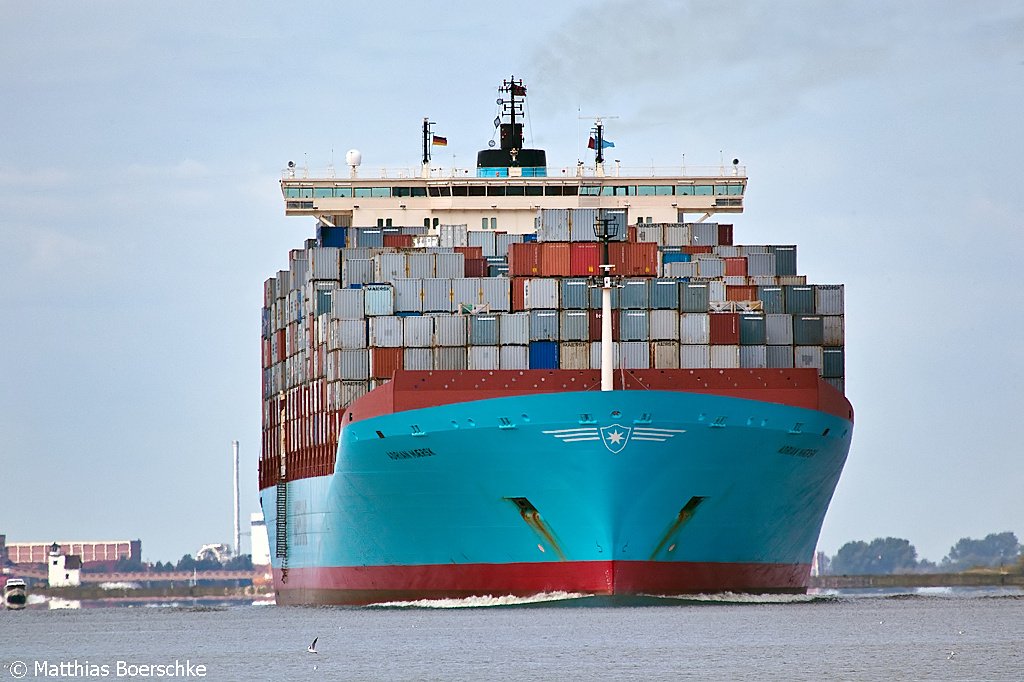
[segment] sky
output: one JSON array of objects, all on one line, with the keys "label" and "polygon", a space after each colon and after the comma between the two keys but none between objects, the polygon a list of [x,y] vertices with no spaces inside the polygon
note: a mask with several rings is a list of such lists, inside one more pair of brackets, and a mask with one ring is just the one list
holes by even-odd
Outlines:
[{"label": "sky", "polygon": [[278,182],[289,159],[314,169],[341,162],[347,149],[361,149],[364,169],[418,165],[421,118],[428,115],[449,145],[434,163],[467,167],[491,137],[497,84],[513,74],[528,86],[528,137],[558,167],[583,159],[590,116],[607,116],[606,135],[624,166],[712,165],[738,157],[750,176],[744,214],[733,217],[737,244],[798,244],[798,269],[814,283],[846,285],[847,393],[857,412],[852,449],[822,530],[819,549],[833,555],[847,541],[891,536],[909,539],[922,558],[939,561],[960,538],[1010,530],[1024,539],[1024,433],[1017,431],[1024,369],[1021,273],[1024,260],[1024,134],[1024,7],[1018,2],[787,1],[725,4],[707,1],[518,2],[510,7],[478,2],[302,3],[0,2],[0,348],[6,369],[0,388],[0,530],[11,541],[142,539],[144,560],[171,560],[232,537],[232,440],[241,441],[242,519],[258,509],[256,474],[261,423],[259,334],[262,285],[315,230],[311,219],[285,218]]}]

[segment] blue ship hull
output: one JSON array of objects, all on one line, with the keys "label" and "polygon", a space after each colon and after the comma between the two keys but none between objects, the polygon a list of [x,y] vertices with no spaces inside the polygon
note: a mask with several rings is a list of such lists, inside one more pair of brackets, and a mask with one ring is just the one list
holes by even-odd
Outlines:
[{"label": "blue ship hull", "polygon": [[349,423],[341,431],[334,474],[289,481],[280,493],[288,515],[277,524],[278,486],[262,490],[279,603],[365,603],[399,599],[561,591],[611,595],[676,594],[721,590],[803,592],[820,529],[851,444],[852,422],[826,412],[758,400],[661,390],[621,390],[534,394],[457,403],[387,414]]}]

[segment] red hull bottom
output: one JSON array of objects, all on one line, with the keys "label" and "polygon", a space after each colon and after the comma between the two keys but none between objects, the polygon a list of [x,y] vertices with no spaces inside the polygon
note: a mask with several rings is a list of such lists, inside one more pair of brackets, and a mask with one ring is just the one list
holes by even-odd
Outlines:
[{"label": "red hull bottom", "polygon": [[581,562],[310,568],[274,569],[274,580],[278,605],[361,605],[386,602],[510,595],[525,597],[545,593],[562,592],[615,597],[666,596],[723,592],[772,593],[802,593],[806,591],[810,568],[808,564],[712,563],[625,561]]}]

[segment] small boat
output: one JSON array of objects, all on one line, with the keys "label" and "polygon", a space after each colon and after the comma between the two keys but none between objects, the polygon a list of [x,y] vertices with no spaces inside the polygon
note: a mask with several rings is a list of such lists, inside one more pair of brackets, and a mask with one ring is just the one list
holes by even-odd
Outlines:
[{"label": "small boat", "polygon": [[12,578],[6,580],[3,591],[3,598],[6,608],[12,610],[19,610],[25,608],[27,600],[27,590],[25,581],[21,579]]}]

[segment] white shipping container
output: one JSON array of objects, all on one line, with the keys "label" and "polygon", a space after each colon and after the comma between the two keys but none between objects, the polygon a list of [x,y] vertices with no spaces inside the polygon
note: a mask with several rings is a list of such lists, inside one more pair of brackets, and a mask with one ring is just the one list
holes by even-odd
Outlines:
[{"label": "white shipping container", "polygon": [[691,242],[691,229],[688,224],[665,224],[663,231],[663,244],[666,246],[688,246]]},{"label": "white shipping container", "polygon": [[495,370],[499,369],[499,346],[470,346],[468,351],[467,368],[471,370]]},{"label": "white shipping container", "polygon": [[452,312],[455,310],[453,302],[452,282],[451,278],[427,278],[423,280],[423,312]]},{"label": "white shipping container", "polygon": [[[590,315],[589,311],[583,310],[565,310],[560,313],[560,341],[590,341]],[[561,365],[561,368],[565,369],[565,365]]]},{"label": "white shipping container", "polygon": [[413,245],[417,248],[422,248],[437,247],[440,246],[439,235],[418,235],[413,237]]},{"label": "white shipping container", "polygon": [[664,244],[664,224],[641,224],[637,226],[637,242],[654,242],[660,244]]},{"label": "white shipping container", "polygon": [[410,253],[406,255],[407,263],[407,277],[422,279],[436,277],[436,255],[432,253]]},{"label": "white shipping container", "polygon": [[522,345],[501,345],[499,351],[499,368],[505,370],[516,370],[529,369],[529,350],[528,346]]},{"label": "white shipping container", "polygon": [[404,319],[397,316],[378,316],[369,318],[369,347],[404,347]]},{"label": "white shipping container", "polygon": [[644,341],[626,341],[619,344],[621,356],[621,366],[625,369],[646,369],[650,368],[650,347],[648,342]]},{"label": "white shipping container", "polygon": [[689,277],[694,277],[698,276],[697,262],[693,261],[686,262],[668,262],[663,264],[662,273],[664,277],[680,278]]},{"label": "white shipping container", "polygon": [[580,342],[563,342],[559,344],[559,368],[565,370],[583,370],[590,369],[590,342],[586,341]]},{"label": "white shipping container", "polygon": [[844,312],[844,285],[815,285],[815,313],[821,315],[842,315]]},{"label": "white shipping container", "polygon": [[433,369],[438,370],[456,370],[467,369],[467,350],[465,346],[458,347],[436,347],[432,349],[434,357],[433,360]]},{"label": "white shipping container", "polygon": [[480,283],[482,294],[482,303],[487,304],[493,312],[510,310],[510,280],[503,277],[486,277],[481,279]]},{"label": "white shipping container", "polygon": [[823,345],[829,347],[843,346],[845,344],[844,319],[843,315],[823,315]]},{"label": "white shipping container", "polygon": [[[591,369],[601,369],[602,345],[600,341],[593,341],[590,345],[590,365]],[[612,346],[613,368],[618,369],[619,365],[618,361],[619,355],[619,342],[613,342]]]},{"label": "white shipping container", "polygon": [[408,269],[407,257],[405,253],[385,253],[375,255],[373,259],[374,263],[375,282],[390,282],[397,278],[409,278]]},{"label": "white shipping container", "polygon": [[364,296],[364,311],[367,316],[386,316],[394,314],[394,290],[391,284],[381,284],[371,284],[363,286]]},{"label": "white shipping container", "polygon": [[678,343],[674,341],[656,341],[652,346],[651,351],[654,369],[678,369],[680,366],[680,347]]},{"label": "white shipping container", "polygon": [[530,313],[526,312],[519,312],[517,313],[501,313],[499,323],[500,343],[503,345],[528,345],[530,340]]},{"label": "white shipping container", "polygon": [[649,311],[649,338],[653,341],[678,341],[680,337],[680,316],[677,310],[654,309]]},{"label": "white shipping container", "polygon": [[823,368],[823,354],[821,346],[794,346],[794,367],[799,368],[816,368],[820,372]]},{"label": "white shipping container", "polygon": [[340,280],[340,256],[339,249],[334,247],[314,247],[308,249],[309,271],[311,280]]},{"label": "white shipping container", "polygon": [[342,285],[347,288],[354,284],[365,284],[373,282],[375,278],[374,263],[373,259],[349,259],[344,262],[344,266],[342,270]]},{"label": "white shipping container", "polygon": [[436,263],[436,277],[450,278],[465,277],[465,256],[461,253],[440,253],[435,255]]},{"label": "white shipping container", "polygon": [[367,347],[367,323],[365,319],[353,320],[335,320],[330,323],[330,334],[333,338],[328,345],[330,350],[343,349],[362,349]]},{"label": "white shipping container", "polygon": [[362,319],[364,315],[365,304],[364,302],[365,292],[361,289],[334,289],[332,292],[332,309],[330,315],[331,319]]},{"label": "white shipping container", "polygon": [[468,340],[466,316],[438,315],[433,317],[434,323],[434,345],[442,347],[466,347]]},{"label": "white shipping container", "polygon": [[346,381],[355,380],[361,380],[366,381],[369,377],[369,359],[368,350],[344,350],[336,351],[339,370],[339,378]]},{"label": "white shipping container", "polygon": [[526,309],[559,309],[559,280],[555,278],[527,278],[524,283],[524,300]]},{"label": "white shipping container", "polygon": [[710,347],[710,368],[736,368],[740,367],[740,345],[714,345]]},{"label": "white shipping container", "polygon": [[468,246],[468,225],[463,224],[457,225],[439,225],[438,231],[439,239],[439,247],[445,247]]},{"label": "white shipping container", "polygon": [[472,311],[473,307],[482,303],[481,278],[477,277],[475,278],[460,277],[452,279],[452,288],[453,302],[457,310],[463,310],[468,313]]},{"label": "white shipping container", "polygon": [[708,313],[680,313],[680,326],[679,339],[682,344],[693,345],[706,345],[710,343],[710,318]]},{"label": "white shipping container", "polygon": [[364,395],[368,392],[368,384],[364,381],[341,381],[341,406],[345,407]]},{"label": "white shipping container", "polygon": [[409,316],[402,318],[404,327],[403,331],[404,343],[406,347],[425,348],[432,346],[434,331],[434,322],[435,318],[431,316]]},{"label": "white shipping container", "polygon": [[423,279],[397,278],[392,283],[394,287],[395,297],[395,312],[421,312],[423,307]]},{"label": "white shipping container", "polygon": [[433,370],[433,351],[429,348],[414,348],[406,347],[403,352],[403,365],[406,370]]},{"label": "white shipping container", "polygon": [[708,282],[709,302],[722,302],[727,300],[726,283],[722,280],[716,280]]}]

